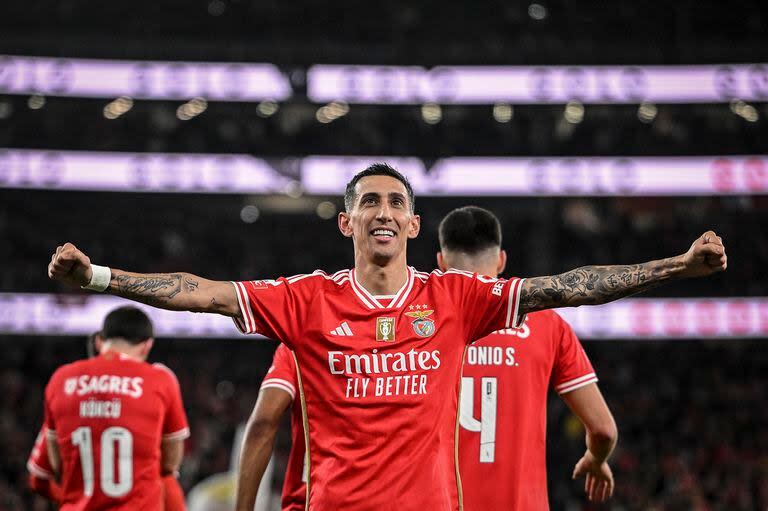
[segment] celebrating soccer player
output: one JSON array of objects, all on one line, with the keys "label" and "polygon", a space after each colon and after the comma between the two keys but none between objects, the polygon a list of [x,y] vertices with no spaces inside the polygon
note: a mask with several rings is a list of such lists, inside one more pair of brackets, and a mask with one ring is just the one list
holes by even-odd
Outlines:
[{"label": "celebrating soccer player", "polygon": [[[617,435],[614,420],[596,384],[597,378],[590,362],[570,326],[553,311],[542,311],[528,314],[522,328],[498,330],[468,347],[463,371],[460,405],[459,463],[465,511],[506,510],[547,510],[548,506],[545,456],[547,391],[551,384],[584,425],[587,432],[587,450],[574,471],[575,475],[586,475],[585,487],[591,500],[603,501],[613,493],[613,476],[606,461],[614,447]],[[501,225],[491,211],[471,206],[454,210],[443,219],[439,228],[440,251],[437,256],[439,267],[444,271],[451,268],[495,276],[503,271],[507,255],[501,248]]]},{"label": "celebrating soccer player", "polygon": [[101,509],[127,510],[146,509],[184,509],[180,488],[174,476],[180,465],[183,454],[183,440],[190,435],[175,374],[162,364],[147,364],[146,359],[154,343],[152,325],[146,314],[134,307],[121,307],[108,313],[96,342],[99,356],[60,367],[52,376],[45,390],[45,427],[48,433],[47,445],[51,469],[61,480],[60,502],[62,511]]},{"label": "celebrating soccer player", "polygon": [[419,235],[420,217],[415,214],[413,191],[405,177],[386,164],[375,164],[355,176],[346,187],[345,210],[338,217],[339,230],[354,242],[355,268],[329,275],[320,271],[295,277],[230,283],[203,279],[188,273],[140,274],[93,265],[85,254],[70,243],[57,248],[49,265],[49,277],[168,309],[218,313],[232,317],[244,333],[260,333],[283,342],[295,353],[307,442],[309,506],[316,509],[374,510],[391,509],[459,509],[461,496],[455,453],[455,433],[462,362],[466,345],[499,329],[521,327],[526,313],[550,308],[604,303],[648,289],[670,280],[709,275],[727,268],[723,243],[712,231],[704,234],[682,255],[640,264],[620,266],[586,266],[555,276],[503,280],[456,270],[421,273],[406,265],[406,241]]}]

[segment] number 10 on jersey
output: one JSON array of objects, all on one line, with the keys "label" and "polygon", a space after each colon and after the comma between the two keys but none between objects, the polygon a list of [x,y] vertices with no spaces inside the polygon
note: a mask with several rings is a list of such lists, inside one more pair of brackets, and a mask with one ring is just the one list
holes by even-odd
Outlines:
[{"label": "number 10 on jersey", "polygon": [[495,458],[496,421],[497,415],[497,377],[484,377],[480,378],[481,392],[481,400],[480,421],[474,417],[474,377],[462,377],[460,397],[460,425],[468,431],[480,432],[480,463],[493,463]]}]

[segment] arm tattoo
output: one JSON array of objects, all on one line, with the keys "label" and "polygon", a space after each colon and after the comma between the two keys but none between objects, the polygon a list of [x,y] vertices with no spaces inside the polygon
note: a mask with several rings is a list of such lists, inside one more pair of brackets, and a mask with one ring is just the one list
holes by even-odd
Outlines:
[{"label": "arm tattoo", "polygon": [[674,277],[681,264],[677,258],[670,258],[642,264],[618,266],[585,266],[554,276],[538,277],[526,279],[521,292],[521,307],[524,312],[560,307],[602,304],[653,288]]},{"label": "arm tattoo", "polygon": [[113,294],[151,305],[163,307],[164,305],[168,306],[170,301],[180,293],[192,293],[198,290],[199,282],[181,274],[159,274],[138,276],[128,275],[116,275],[112,273],[112,283],[117,287],[110,287]]}]

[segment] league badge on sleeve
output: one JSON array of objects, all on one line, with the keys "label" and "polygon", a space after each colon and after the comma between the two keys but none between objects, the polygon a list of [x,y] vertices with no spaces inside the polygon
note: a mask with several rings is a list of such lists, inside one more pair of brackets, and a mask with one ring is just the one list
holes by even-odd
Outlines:
[{"label": "league badge on sleeve", "polygon": [[[428,337],[434,334],[436,328],[435,325],[434,320],[428,317],[434,313],[434,310],[428,310],[426,305],[423,306],[417,305],[415,309],[404,314],[410,317],[415,318],[412,324],[413,329],[416,334],[421,337]],[[413,305],[408,308],[413,309]]]}]

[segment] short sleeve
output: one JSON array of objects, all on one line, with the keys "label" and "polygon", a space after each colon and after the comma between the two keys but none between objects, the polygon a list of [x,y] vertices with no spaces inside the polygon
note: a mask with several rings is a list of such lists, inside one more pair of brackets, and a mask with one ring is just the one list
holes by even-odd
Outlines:
[{"label": "short sleeve", "polygon": [[290,394],[291,398],[295,399],[297,384],[297,380],[295,364],[293,354],[286,345],[280,344],[275,352],[272,364],[269,369],[261,385],[261,389],[270,388],[274,388],[282,390]]},{"label": "short sleeve", "polygon": [[552,376],[552,385],[559,394],[564,394],[598,381],[597,377],[591,363],[578,339],[570,326],[557,313],[551,312],[557,325],[553,325],[553,332],[558,336],[559,340]]},{"label": "short sleeve", "polygon": [[183,404],[179,383],[174,373],[168,368],[160,363],[153,366],[167,373],[168,382],[165,386],[167,407],[163,423],[162,436],[162,440],[183,440],[190,436],[190,432],[186,415]]},{"label": "short sleeve", "polygon": [[247,334],[259,334],[286,343],[290,348],[294,348],[292,341],[296,336],[297,326],[303,317],[308,299],[306,280],[300,276],[287,279],[233,282],[237,296],[241,313],[239,317],[234,318],[235,323],[240,331]]},{"label": "short sleeve", "polygon": [[507,280],[488,277],[476,274],[472,275],[464,272],[456,272],[465,276],[461,279],[462,288],[459,292],[461,303],[461,313],[464,317],[466,337],[467,342],[473,342],[495,331],[507,328],[520,328],[526,316],[520,312],[520,295],[524,279],[514,278]]},{"label": "short sleeve", "polygon": [[47,429],[44,425],[38,434],[34,445],[27,462],[27,468],[30,474],[40,479],[54,479],[53,471],[48,457],[47,442]]}]

